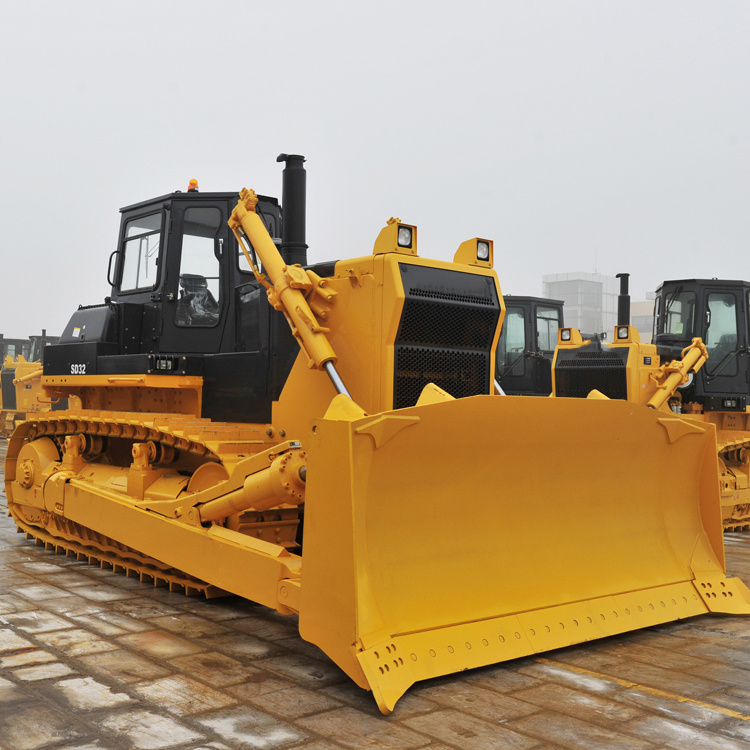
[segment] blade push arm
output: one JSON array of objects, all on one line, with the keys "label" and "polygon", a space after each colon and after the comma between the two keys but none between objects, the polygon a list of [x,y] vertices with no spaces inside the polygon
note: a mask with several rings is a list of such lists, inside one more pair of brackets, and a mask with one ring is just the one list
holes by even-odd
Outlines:
[{"label": "blade push arm", "polygon": [[646,405],[651,408],[658,409],[672,396],[678,387],[688,382],[688,377],[691,372],[697,372],[707,360],[708,356],[706,346],[700,338],[693,338],[691,345],[682,350],[682,359],[673,361],[662,366],[657,373],[651,376],[657,383],[657,390]]},{"label": "blade push arm", "polygon": [[[283,259],[256,210],[258,199],[254,191],[243,188],[238,204],[233,211],[228,222],[250,264],[257,279],[266,289],[270,304],[285,315],[295,338],[306,355],[309,367],[326,370],[338,393],[350,396],[335,367],[337,358],[326,335],[330,329],[321,326],[308,300],[310,296],[322,298],[323,302],[331,302],[336,294],[334,290],[325,288],[325,280],[297,265],[288,265]],[[253,251],[252,256],[242,238],[248,239]],[[265,273],[261,272],[255,257],[256,252]]]}]

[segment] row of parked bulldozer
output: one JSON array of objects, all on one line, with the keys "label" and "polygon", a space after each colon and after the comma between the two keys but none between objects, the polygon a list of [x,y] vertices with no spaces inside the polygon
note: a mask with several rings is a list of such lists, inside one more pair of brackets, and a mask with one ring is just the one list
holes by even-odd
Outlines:
[{"label": "row of parked bulldozer", "polygon": [[[629,325],[628,274],[622,274],[617,323],[610,342],[600,335],[580,335],[563,324],[563,302],[535,297],[506,297],[507,309],[496,358],[497,379],[507,394],[586,398],[594,390],[611,398],[642,402],[647,388],[641,380],[650,378],[662,362],[679,359],[698,336],[706,348],[706,362],[678,387],[667,403],[674,413],[716,425],[717,453],[721,474],[722,518],[725,531],[750,529],[750,413],[747,408],[750,391],[750,282],[713,279],[674,280],[662,282],[655,294],[653,344],[642,343],[637,329]],[[638,371],[638,378],[627,375]]]},{"label": "row of parked bulldozer", "polygon": [[[728,328],[728,298],[708,299],[708,329],[699,315],[698,281],[663,287],[658,301],[656,344],[641,344],[636,330],[621,318],[609,345],[558,324],[546,309],[535,309],[533,338],[556,350],[547,398],[506,395],[495,374],[510,364],[506,352],[496,356],[503,326],[517,299],[504,300],[493,266],[495,247],[489,238],[474,237],[458,245],[452,261],[433,260],[419,247],[417,227],[391,217],[369,248],[359,248],[347,259],[308,264],[305,230],[305,158],[283,154],[282,201],[253,192],[174,192],[122,208],[120,237],[106,269],[109,294],[101,304],[78,307],[55,345],[45,347],[41,383],[45,399],[68,408],[26,414],[9,437],[5,473],[8,508],[20,532],[38,544],[190,594],[239,595],[299,619],[300,635],[321,649],[389,714],[411,683],[699,614],[750,614],[750,590],[725,572],[722,509],[742,501],[746,397],[732,392],[703,394],[701,375],[729,376],[745,352],[723,355],[712,327]],[[735,311],[747,315],[747,299],[736,297]]]}]

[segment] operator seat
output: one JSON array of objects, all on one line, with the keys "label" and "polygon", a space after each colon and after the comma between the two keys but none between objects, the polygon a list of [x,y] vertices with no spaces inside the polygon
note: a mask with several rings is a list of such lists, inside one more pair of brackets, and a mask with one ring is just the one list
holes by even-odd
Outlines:
[{"label": "operator seat", "polygon": [[180,274],[179,283],[180,289],[176,312],[176,324],[183,326],[208,326],[215,325],[219,318],[219,305],[210,291],[206,277],[198,274]]},{"label": "operator seat", "polygon": [[722,334],[715,346],[708,348],[709,356],[709,361],[713,360],[711,363],[714,368],[721,364],[725,358],[736,351],[737,347],[737,334]]}]

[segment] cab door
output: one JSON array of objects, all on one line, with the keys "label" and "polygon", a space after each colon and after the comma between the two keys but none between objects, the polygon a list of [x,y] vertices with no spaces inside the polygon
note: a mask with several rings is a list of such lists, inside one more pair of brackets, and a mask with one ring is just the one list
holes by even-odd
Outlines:
[{"label": "cab door", "polygon": [[215,353],[220,351],[228,314],[230,296],[228,292],[229,280],[228,276],[229,244],[226,201],[203,201],[193,198],[188,201],[173,201],[165,282],[162,286],[162,317],[159,350],[165,353]]},{"label": "cab door", "polygon": [[748,396],[748,382],[747,327],[745,323],[747,316],[747,302],[744,289],[737,287],[709,287],[702,289],[702,301],[703,319],[701,323],[703,339],[708,351],[709,357],[699,374],[703,382],[704,391],[707,396]]},{"label": "cab door", "polygon": [[528,393],[533,390],[533,381],[528,369],[528,342],[530,338],[530,309],[527,305],[523,306],[506,301],[506,313],[496,353],[496,378],[505,392],[509,394],[518,395]]},{"label": "cab door", "polygon": [[556,305],[549,305],[538,303],[535,307],[535,338],[536,346],[531,360],[534,382],[534,392],[540,395],[549,395],[552,391],[552,381],[551,366],[557,342],[558,331],[562,324],[562,309]]}]

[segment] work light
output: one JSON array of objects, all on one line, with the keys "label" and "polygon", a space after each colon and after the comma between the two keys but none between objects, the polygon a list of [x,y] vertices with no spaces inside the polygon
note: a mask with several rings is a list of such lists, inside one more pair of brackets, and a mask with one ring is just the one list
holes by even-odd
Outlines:
[{"label": "work light", "polygon": [[398,244],[400,247],[409,248],[412,246],[412,231],[411,227],[400,225],[398,231]]}]

